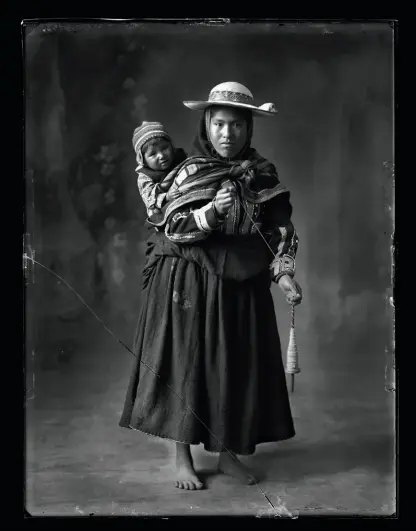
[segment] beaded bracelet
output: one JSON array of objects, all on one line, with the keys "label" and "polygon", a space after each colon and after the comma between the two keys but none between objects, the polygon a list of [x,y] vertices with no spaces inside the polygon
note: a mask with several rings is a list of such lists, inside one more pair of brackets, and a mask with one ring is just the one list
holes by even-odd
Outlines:
[{"label": "beaded bracelet", "polygon": [[295,274],[295,261],[292,257],[288,255],[283,256],[278,258],[273,261],[270,267],[273,273],[273,277],[276,282],[284,275],[287,274],[293,278]]}]

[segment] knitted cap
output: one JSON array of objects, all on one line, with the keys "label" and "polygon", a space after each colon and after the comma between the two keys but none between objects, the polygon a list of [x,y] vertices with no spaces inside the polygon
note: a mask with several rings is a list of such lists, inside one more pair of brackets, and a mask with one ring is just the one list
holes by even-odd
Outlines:
[{"label": "knitted cap", "polygon": [[141,149],[146,142],[152,139],[157,138],[165,138],[170,141],[171,139],[169,135],[162,124],[158,122],[148,122],[144,121],[141,126],[137,127],[134,131],[132,141],[134,149],[137,155],[141,154]]}]

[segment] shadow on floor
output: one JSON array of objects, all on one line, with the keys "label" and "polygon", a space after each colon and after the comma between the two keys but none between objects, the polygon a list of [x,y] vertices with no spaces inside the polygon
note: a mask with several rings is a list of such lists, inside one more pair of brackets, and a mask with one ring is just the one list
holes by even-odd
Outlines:
[{"label": "shadow on floor", "polygon": [[281,480],[297,481],[308,476],[327,475],[332,475],[356,469],[364,469],[385,476],[393,473],[394,467],[394,434],[390,436],[385,436],[370,438],[358,438],[348,441],[318,442],[314,444],[305,444],[258,453],[251,458],[251,462],[254,468],[260,470],[277,469]]}]

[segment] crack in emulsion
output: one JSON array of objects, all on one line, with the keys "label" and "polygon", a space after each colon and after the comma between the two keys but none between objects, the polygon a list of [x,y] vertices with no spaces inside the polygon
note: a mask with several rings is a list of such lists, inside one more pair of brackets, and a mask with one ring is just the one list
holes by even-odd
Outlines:
[{"label": "crack in emulsion", "polygon": [[[132,350],[120,339],[111,331],[77,291],[63,278],[58,274],[26,253],[24,253],[23,256],[24,260],[28,260],[44,269],[52,274],[65,284],[78,298],[83,304],[100,323],[106,331],[134,357],[136,357]],[[274,496],[277,500],[277,506],[272,502],[270,498],[257,482],[255,484],[263,496],[267,501],[274,516],[279,517],[285,516],[292,518],[296,518],[285,506],[278,496]],[[169,384],[165,383],[163,384],[181,401],[185,407],[207,430],[235,461],[238,462],[237,458],[209,428],[175,391]],[[159,374],[147,364],[141,360],[139,362],[152,372],[157,378],[161,378]],[[250,478],[249,474],[246,475]]]},{"label": "crack in emulsion", "polygon": [[390,238],[392,242],[390,246],[391,271],[390,274],[390,286],[387,288],[386,301],[388,309],[391,313],[392,325],[391,333],[392,337],[389,345],[385,347],[385,391],[394,393],[396,390],[396,381],[397,377],[396,372],[395,349],[395,320],[396,316],[395,303],[395,288],[396,258],[397,250],[394,218],[395,216],[395,203],[394,199],[395,187],[395,162],[388,160],[383,162],[383,167],[387,174],[388,181],[391,186],[391,204],[389,204],[389,196],[386,197],[386,189],[383,183],[384,199],[384,204],[390,215],[392,223]]},{"label": "crack in emulsion", "polygon": [[[28,259],[34,264],[35,250],[32,248],[30,235],[27,231],[23,236],[23,272],[25,280],[28,282],[32,276],[32,282],[34,285],[34,270],[30,270],[28,263]],[[35,371],[33,371],[32,380],[32,385],[26,393],[26,403],[31,400],[35,399]],[[35,354],[35,350],[32,348],[32,363],[34,360]],[[25,251],[26,247],[31,256],[30,259]],[[24,367],[25,376],[26,378],[27,367]],[[25,342],[23,347],[25,350]]]},{"label": "crack in emulsion", "polygon": [[[33,371],[32,384],[31,390],[30,388],[29,391],[31,391],[31,396],[27,396],[26,399],[26,403],[29,401],[34,399],[35,397],[35,371]],[[35,355],[35,351],[33,348],[32,353],[32,357],[34,360]]]}]

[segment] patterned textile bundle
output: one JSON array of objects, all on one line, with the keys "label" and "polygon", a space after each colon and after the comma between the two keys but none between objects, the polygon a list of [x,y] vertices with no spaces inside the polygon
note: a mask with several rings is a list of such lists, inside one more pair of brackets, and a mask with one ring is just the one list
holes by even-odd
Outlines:
[{"label": "patterned textile bundle", "polygon": [[169,182],[165,178],[164,184],[169,190],[167,194],[167,201],[160,215],[151,217],[150,223],[159,227],[165,224],[169,215],[177,209],[194,202],[204,200],[208,201],[213,199],[219,189],[227,183],[234,183],[242,197],[254,203],[262,203],[283,192],[289,193],[284,185],[280,183],[275,167],[266,159],[260,156],[254,149],[250,149],[249,157],[245,160],[235,161],[229,161],[208,157],[194,156],[189,158],[172,171],[167,178]]}]

